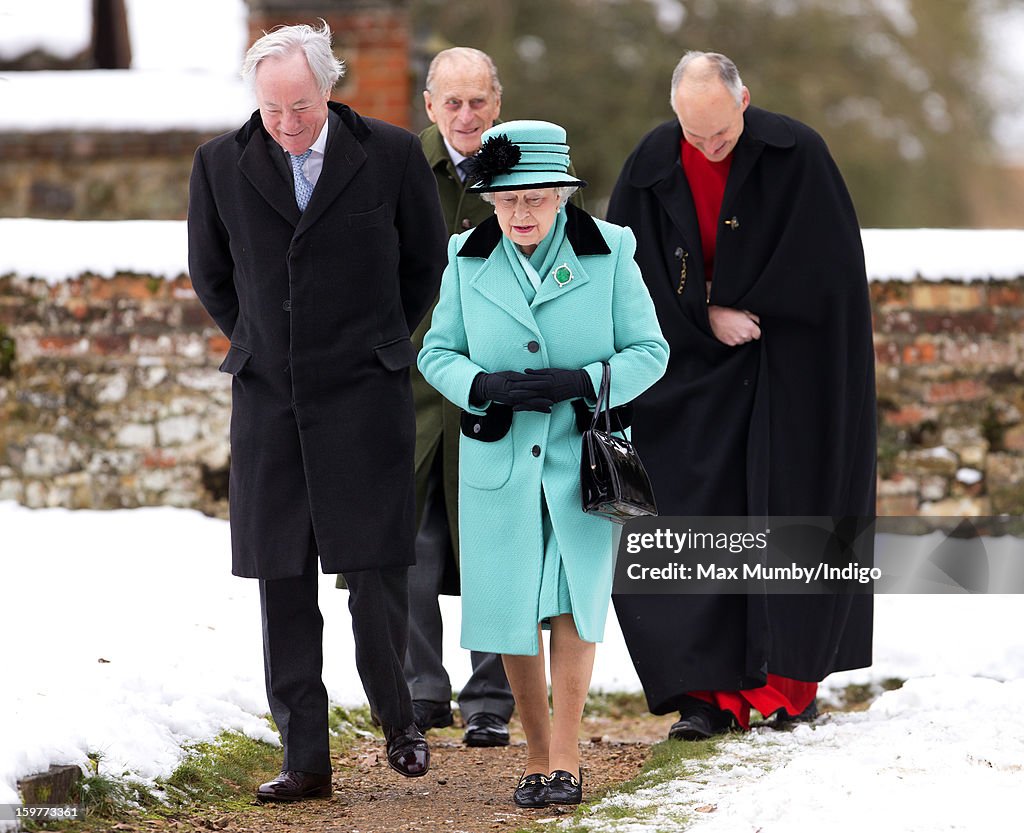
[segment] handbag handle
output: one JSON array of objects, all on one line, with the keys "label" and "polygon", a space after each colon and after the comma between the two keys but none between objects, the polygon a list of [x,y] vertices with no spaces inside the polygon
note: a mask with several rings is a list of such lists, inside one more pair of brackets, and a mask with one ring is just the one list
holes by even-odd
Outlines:
[{"label": "handbag handle", "polygon": [[605,433],[611,434],[611,424],[609,403],[610,393],[610,366],[608,362],[602,362],[602,377],[591,425],[591,430],[597,429],[599,420],[603,412]]}]

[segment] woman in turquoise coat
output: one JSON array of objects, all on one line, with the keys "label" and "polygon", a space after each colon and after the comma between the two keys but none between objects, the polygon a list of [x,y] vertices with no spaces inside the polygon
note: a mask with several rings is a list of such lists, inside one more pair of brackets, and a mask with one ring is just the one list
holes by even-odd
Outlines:
[{"label": "woman in turquoise coat", "polygon": [[[605,361],[611,369],[610,405],[627,404],[659,379],[667,366],[668,346],[660,330],[653,305],[634,259],[635,240],[631,230],[596,220],[566,201],[583,182],[568,174],[569,158],[564,129],[548,122],[513,121],[488,129],[475,162],[473,189],[495,205],[495,217],[450,240],[440,297],[417,364],[428,382],[463,410],[460,452],[459,527],[461,543],[462,646],[501,654],[528,740],[528,761],[513,800],[521,806],[579,803],[582,793],[579,772],[578,732],[593,667],[595,643],[601,641],[613,582],[612,522],[582,512],[580,490],[581,436],[572,400],[583,399],[592,405]],[[550,625],[552,717],[548,713],[547,682],[540,627]]]}]

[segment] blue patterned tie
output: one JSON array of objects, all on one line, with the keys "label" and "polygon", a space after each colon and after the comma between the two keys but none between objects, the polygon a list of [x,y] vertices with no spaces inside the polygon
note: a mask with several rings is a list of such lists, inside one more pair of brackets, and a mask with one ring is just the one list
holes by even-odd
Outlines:
[{"label": "blue patterned tie", "polygon": [[313,191],[313,186],[305,176],[303,170],[303,165],[312,153],[312,148],[297,156],[289,154],[290,161],[293,173],[296,201],[300,211],[304,211],[307,206]]}]

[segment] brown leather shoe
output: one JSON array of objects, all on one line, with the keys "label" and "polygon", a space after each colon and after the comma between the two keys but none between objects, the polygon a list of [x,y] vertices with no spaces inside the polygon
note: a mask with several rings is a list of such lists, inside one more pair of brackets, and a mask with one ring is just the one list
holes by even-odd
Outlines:
[{"label": "brown leather shoe", "polygon": [[315,798],[329,798],[332,793],[331,775],[291,771],[282,771],[276,778],[259,786],[256,791],[256,799],[261,802],[292,802]]},{"label": "brown leather shoe", "polygon": [[423,735],[414,723],[403,729],[384,726],[384,733],[387,744],[387,760],[392,769],[407,777],[418,777],[426,774],[429,769],[430,761],[429,747]]}]

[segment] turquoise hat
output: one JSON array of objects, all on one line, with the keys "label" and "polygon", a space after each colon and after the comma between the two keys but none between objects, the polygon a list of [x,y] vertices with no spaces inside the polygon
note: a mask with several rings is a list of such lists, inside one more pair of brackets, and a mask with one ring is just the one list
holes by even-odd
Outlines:
[{"label": "turquoise hat", "polygon": [[482,143],[480,150],[472,157],[466,181],[472,183],[465,190],[478,193],[571,185],[586,186],[586,182],[567,173],[570,161],[565,129],[555,123],[533,120],[519,120],[501,123],[490,128],[481,135]]}]

